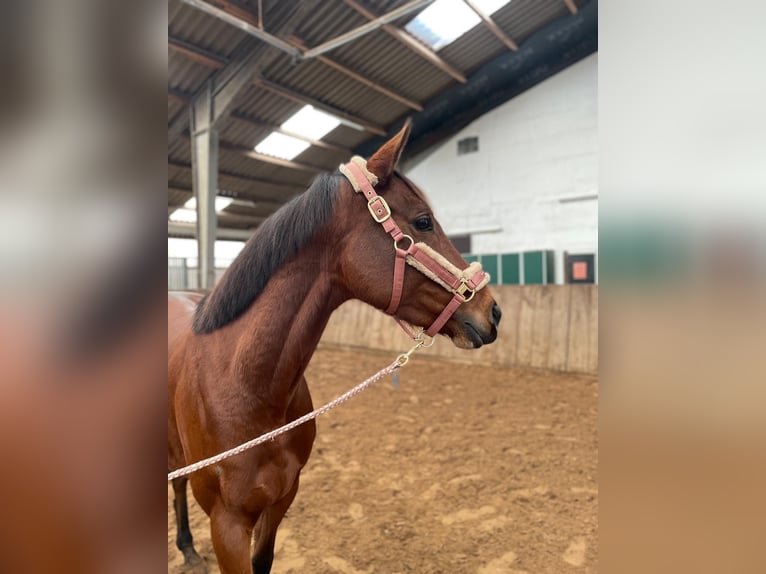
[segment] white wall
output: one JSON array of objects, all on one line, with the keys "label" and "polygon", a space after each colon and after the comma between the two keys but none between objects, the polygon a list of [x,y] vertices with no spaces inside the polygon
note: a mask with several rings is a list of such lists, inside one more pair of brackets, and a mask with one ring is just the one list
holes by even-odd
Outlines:
[{"label": "white wall", "polygon": [[[598,54],[593,54],[479,118],[439,147],[416,165],[404,167],[407,175],[427,193],[442,225],[449,235],[472,232],[472,252],[482,254],[554,249],[556,282],[563,282],[563,253],[598,253],[598,201],[594,200],[560,203],[558,198],[598,194],[597,101],[597,78]],[[479,152],[457,156],[457,141],[470,136],[479,136]],[[499,232],[480,232],[494,227]]]}]

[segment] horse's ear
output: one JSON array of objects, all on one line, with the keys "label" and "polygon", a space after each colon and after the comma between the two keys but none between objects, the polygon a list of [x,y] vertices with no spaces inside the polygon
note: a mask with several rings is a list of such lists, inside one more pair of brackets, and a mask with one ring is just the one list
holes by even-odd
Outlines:
[{"label": "horse's ear", "polygon": [[367,169],[377,176],[381,186],[387,185],[386,184],[393,173],[397,165],[410,133],[411,129],[411,120],[408,119],[400,131],[388,141],[371,156],[367,163]]}]

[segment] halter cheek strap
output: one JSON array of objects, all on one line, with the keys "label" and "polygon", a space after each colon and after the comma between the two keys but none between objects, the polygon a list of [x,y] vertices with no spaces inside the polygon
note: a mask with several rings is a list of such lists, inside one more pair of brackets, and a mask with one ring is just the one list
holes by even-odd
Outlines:
[{"label": "halter cheek strap", "polygon": [[[375,192],[374,186],[378,181],[377,177],[367,170],[365,159],[355,155],[349,163],[339,166],[340,171],[350,182],[355,191],[363,194],[367,201],[367,207],[372,217],[393,239],[395,255],[392,292],[390,302],[385,312],[394,316],[400,304],[404,282],[405,264],[409,264],[448,291],[453,293],[452,299],[425,332],[432,337],[438,333],[461,304],[472,299],[475,293],[489,282],[491,276],[483,271],[480,263],[474,261],[465,269],[461,270],[436,251],[423,242],[415,243],[412,237],[403,233],[391,216],[391,211],[385,199]],[[406,248],[399,246],[404,242],[410,242]],[[402,325],[409,334],[413,336],[411,332]]]}]

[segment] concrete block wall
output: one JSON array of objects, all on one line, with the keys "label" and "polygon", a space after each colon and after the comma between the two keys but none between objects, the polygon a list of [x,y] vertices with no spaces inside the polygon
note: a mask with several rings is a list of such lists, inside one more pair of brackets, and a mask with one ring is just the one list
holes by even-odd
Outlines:
[{"label": "concrete block wall", "polygon": [[[428,194],[440,222],[448,234],[472,233],[472,253],[482,254],[529,251],[550,249],[555,251],[555,275],[557,284],[563,282],[563,253],[598,253],[598,199],[561,202],[560,199],[598,195],[597,100],[597,78],[598,54],[593,54],[478,119],[433,151],[403,166],[404,172]],[[479,136],[479,152],[457,156],[457,141],[470,136]]]}]

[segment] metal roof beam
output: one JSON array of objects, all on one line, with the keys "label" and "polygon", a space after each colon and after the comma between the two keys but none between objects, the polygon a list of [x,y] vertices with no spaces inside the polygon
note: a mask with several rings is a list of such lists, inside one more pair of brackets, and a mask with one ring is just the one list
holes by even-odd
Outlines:
[{"label": "metal roof beam", "polygon": [[[439,69],[457,81],[464,84],[468,81],[463,74],[443,60],[441,57],[414,38],[406,32],[390,24],[385,24],[380,28],[390,36],[395,39],[411,51],[420,56]],[[370,20],[375,20],[377,17],[369,10],[354,0],[343,0],[344,3],[357,12]]]},{"label": "metal roof beam", "polygon": [[[195,100],[200,97],[204,91],[212,91],[213,95],[210,123],[214,125],[221,116],[226,113],[234,98],[243,88],[251,82],[258,66],[264,65],[270,58],[270,52],[264,53],[260,41],[269,38],[276,40],[277,46],[286,47],[290,53],[299,52],[296,48],[279,39],[264,32],[255,26],[220,9],[199,0],[181,0],[187,4],[220,18],[241,29],[244,25],[245,31],[254,32],[239,44],[226,66],[218,70],[195,95]],[[189,123],[189,118],[179,113],[170,123],[168,130],[168,143],[172,143]],[[291,22],[297,22],[315,3],[304,0],[292,13],[286,26]]]},{"label": "metal roof beam", "polygon": [[[216,143],[219,149],[237,153],[242,156],[262,162],[267,163],[281,167],[314,173],[327,171],[325,168],[288,160],[260,153],[253,149],[230,142],[220,140]],[[183,138],[190,138],[189,133],[184,133]]]},{"label": "metal roof beam", "polygon": [[[273,200],[280,201],[285,199],[285,196],[291,197],[300,193],[305,190],[305,186],[294,185],[275,182],[247,175],[224,171],[219,169],[218,173],[221,177],[239,180],[251,184],[267,186],[272,188],[281,190],[285,195],[279,195],[271,194],[262,196],[262,200]],[[191,169],[191,164],[169,160],[168,165],[172,167],[183,169]]]},{"label": "metal roof beam", "polygon": [[574,1],[575,0],[564,0],[564,2],[569,9],[572,14],[577,14],[578,10],[578,9]]},{"label": "metal roof beam", "polygon": [[193,94],[184,91],[176,88],[168,87],[168,96],[172,99],[186,105],[190,104],[193,98]]},{"label": "metal roof beam", "polygon": [[[421,104],[405,97],[371,80],[333,60],[323,55],[317,55],[316,60],[328,66],[362,84],[376,91],[381,94],[402,104],[411,109],[422,112],[423,108]],[[290,41],[300,48],[305,50],[305,46],[301,40],[294,36],[290,36]]]},{"label": "metal roof beam", "polygon": [[179,38],[168,36],[168,44],[169,48],[179,53],[200,64],[211,68],[218,69],[223,68],[228,62],[228,58],[194,45]]},{"label": "metal roof beam", "polygon": [[224,210],[218,213],[219,218],[223,224],[228,223],[240,223],[251,224],[254,226],[258,225],[264,221],[268,216],[262,216],[247,214],[232,213]]},{"label": "metal roof beam", "polygon": [[254,80],[253,84],[258,87],[272,92],[303,105],[311,105],[318,109],[335,116],[345,125],[361,131],[366,131],[373,134],[382,136],[386,135],[386,131],[380,126],[371,122],[313,98],[277,84],[261,77]]},{"label": "metal roof beam", "polygon": [[511,50],[518,51],[518,47],[514,41],[509,38],[491,18],[491,17],[482,10],[471,0],[463,0],[481,19],[485,26],[502,42]]},{"label": "metal roof beam", "polygon": [[193,189],[183,184],[171,181],[169,181],[167,186],[168,191],[174,191],[178,192],[187,193],[193,196]]},{"label": "metal roof beam", "polygon": [[414,0],[386,14],[335,38],[308,50],[303,53],[303,58],[311,58],[332,50],[359,38],[402,16],[419,9],[434,1],[432,0]]},{"label": "metal roof beam", "polygon": [[[197,234],[196,224],[192,223],[181,223],[168,221],[168,235],[195,238]],[[253,230],[247,230],[227,228],[219,228],[216,231],[216,239],[233,240],[240,240],[245,241],[251,237]]]},{"label": "metal roof beam", "polygon": [[[231,217],[245,217],[252,216],[265,218],[276,211],[284,205],[286,201],[260,197],[256,194],[249,194],[226,192],[220,194],[221,197],[229,197],[234,201],[229,205],[234,206],[244,207],[250,210],[259,210],[264,215],[241,214],[234,212],[225,211],[220,214]],[[193,197],[193,189],[182,185],[170,184],[167,191],[180,192],[178,193],[188,194],[189,198]],[[172,212],[183,207],[183,203],[168,206],[169,214]]]},{"label": "metal roof beam", "polygon": [[316,140],[282,128],[278,125],[252,118],[238,111],[234,111],[230,115],[234,118],[251,124],[258,127],[272,130],[291,137],[305,141],[316,147],[344,153],[348,155],[353,155],[352,149],[320,140]]},{"label": "metal roof beam", "polygon": [[[214,0],[216,4],[220,5],[220,7],[232,15],[242,19],[254,26],[262,30],[263,28],[262,18],[259,13],[258,17],[246,9],[236,3],[226,0]],[[259,9],[260,7],[260,0],[259,1]]]},{"label": "metal roof beam", "polygon": [[[275,208],[270,210],[267,214],[257,215],[250,213],[245,214],[236,212],[231,212],[227,210],[217,212],[218,222],[225,228],[227,223],[247,223],[257,225],[261,223],[277,210],[285,204],[280,202]],[[168,205],[168,217],[172,216],[172,214],[179,210],[185,210],[189,209],[182,205]],[[180,222],[169,220],[173,223],[178,223]],[[243,204],[250,202],[242,202]]]},{"label": "metal roof beam", "polygon": [[219,149],[229,151],[262,162],[286,168],[313,173],[317,173],[327,171],[326,168],[311,165],[279,158],[260,153],[252,149],[229,142],[219,141]]},{"label": "metal roof beam", "polygon": [[[254,38],[248,38],[239,45],[234,55],[225,66],[217,70],[214,75],[203,84],[194,96],[192,102],[188,102],[192,107],[199,98],[210,97],[209,124],[214,125],[221,116],[226,114],[235,96],[240,92],[243,87],[251,82],[258,63],[258,50],[261,46]],[[172,143],[190,123],[189,114],[179,113],[170,123],[168,129],[168,144]]]},{"label": "metal roof beam", "polygon": [[[302,105],[308,104],[338,117],[344,124],[361,131],[365,131],[382,136],[385,132],[382,127],[355,116],[345,111],[283,87],[260,77],[255,83],[259,87],[266,89],[290,99]],[[178,52],[200,63],[206,62],[209,67],[213,67],[212,59],[219,61],[229,61],[225,57],[205,50],[188,42],[178,39],[174,39],[177,45],[183,42],[184,49]],[[188,123],[188,114],[182,112],[170,124],[168,140],[171,142],[182,133]],[[193,99],[194,95],[174,88],[168,88],[168,96],[188,106]],[[346,152],[351,150],[316,140],[311,140],[312,145],[328,149],[333,148]],[[231,115],[240,119],[250,119],[235,111]],[[297,134],[282,132],[297,138]],[[174,128],[177,133],[172,133]]]},{"label": "metal roof beam", "polygon": [[390,12],[348,32],[317,46],[307,49],[298,47],[265,31],[262,26],[260,2],[258,19],[251,13],[226,0],[218,0],[224,8],[219,8],[201,0],[180,0],[184,3],[223,21],[266,43],[283,51],[298,59],[311,59],[357,39],[383,26],[389,22],[425,6],[435,0],[414,0]]},{"label": "metal roof beam", "polygon": [[248,34],[297,58],[301,58],[303,55],[301,51],[285,41],[264,31],[263,29],[244,19],[239,15],[235,15],[226,10],[214,6],[200,0],[181,0],[186,4],[217,18],[233,26],[238,28]]}]

